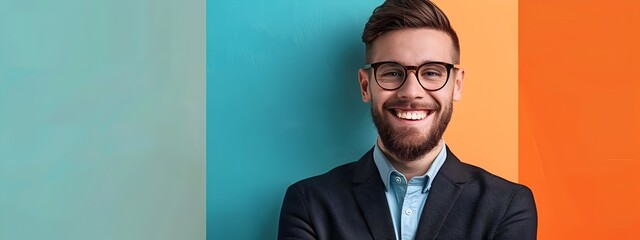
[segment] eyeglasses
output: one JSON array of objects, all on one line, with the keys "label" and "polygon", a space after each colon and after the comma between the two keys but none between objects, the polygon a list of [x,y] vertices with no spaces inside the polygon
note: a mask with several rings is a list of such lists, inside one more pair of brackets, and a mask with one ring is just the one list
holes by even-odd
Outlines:
[{"label": "eyeglasses", "polygon": [[439,90],[445,86],[448,80],[452,68],[457,68],[460,66],[443,62],[426,62],[419,66],[404,66],[395,62],[376,62],[378,63],[367,64],[364,66],[366,70],[373,68],[374,77],[378,85],[385,90],[395,90],[400,88],[407,79],[408,71],[411,70],[415,71],[415,74],[420,85],[426,90],[431,91],[435,91]]}]

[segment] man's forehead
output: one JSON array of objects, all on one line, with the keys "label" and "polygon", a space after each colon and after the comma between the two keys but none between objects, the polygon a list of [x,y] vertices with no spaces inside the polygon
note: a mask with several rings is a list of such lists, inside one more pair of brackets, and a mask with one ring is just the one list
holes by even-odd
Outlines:
[{"label": "man's forehead", "polygon": [[373,41],[369,52],[371,61],[395,61],[404,64],[416,64],[428,61],[432,61],[453,62],[454,54],[454,50],[451,38],[447,33],[438,30],[423,28],[416,28],[414,29],[405,29],[390,31],[380,36]]}]

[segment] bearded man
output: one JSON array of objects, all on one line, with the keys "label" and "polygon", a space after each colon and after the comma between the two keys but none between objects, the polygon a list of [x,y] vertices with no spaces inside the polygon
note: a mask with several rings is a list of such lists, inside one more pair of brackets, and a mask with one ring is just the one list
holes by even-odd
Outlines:
[{"label": "bearded man", "polygon": [[324,174],[297,182],[288,188],[281,211],[278,238],[283,239],[536,239],[537,213],[532,191],[525,186],[505,180],[477,167],[463,163],[452,153],[441,138],[451,118],[453,103],[461,98],[465,70],[460,65],[460,49],[458,37],[445,14],[433,3],[423,0],[388,0],[375,10],[365,26],[362,39],[366,47],[366,65],[357,72],[363,102],[370,102],[372,117],[378,132],[376,145],[358,161],[340,166]]}]

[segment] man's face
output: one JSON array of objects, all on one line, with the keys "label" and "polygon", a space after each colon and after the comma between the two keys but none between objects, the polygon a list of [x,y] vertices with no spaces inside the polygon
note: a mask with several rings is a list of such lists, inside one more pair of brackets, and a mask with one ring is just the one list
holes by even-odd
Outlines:
[{"label": "man's face", "polygon": [[[428,91],[422,88],[416,78],[415,71],[408,71],[406,80],[400,88],[392,91],[382,89],[375,81],[372,69],[366,70],[360,69],[358,74],[363,102],[371,102],[372,117],[377,128],[383,149],[394,158],[399,161],[413,161],[432,151],[438,144],[451,117],[452,109],[452,100],[460,100],[464,73],[463,69],[452,69],[447,82],[443,88],[437,91]],[[429,29],[404,29],[386,33],[374,40],[370,54],[371,63],[386,61],[392,61],[407,66],[417,66],[429,61],[435,61],[453,63],[453,48],[451,39],[445,32]]]}]

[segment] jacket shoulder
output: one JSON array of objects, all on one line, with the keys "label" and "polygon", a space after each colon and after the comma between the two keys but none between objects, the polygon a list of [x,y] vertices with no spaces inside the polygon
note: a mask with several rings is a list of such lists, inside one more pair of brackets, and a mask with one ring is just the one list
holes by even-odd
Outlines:
[{"label": "jacket shoulder", "polygon": [[530,192],[532,191],[526,186],[522,184],[516,183],[494,174],[480,167],[466,163],[461,162],[462,166],[470,176],[469,184],[478,185],[492,192],[500,194],[511,195],[521,191]]},{"label": "jacket shoulder", "polygon": [[336,167],[332,169],[325,173],[315,176],[300,180],[290,186],[290,188],[294,187],[302,189],[326,188],[340,186],[352,182],[353,176],[357,162],[351,162]]}]

